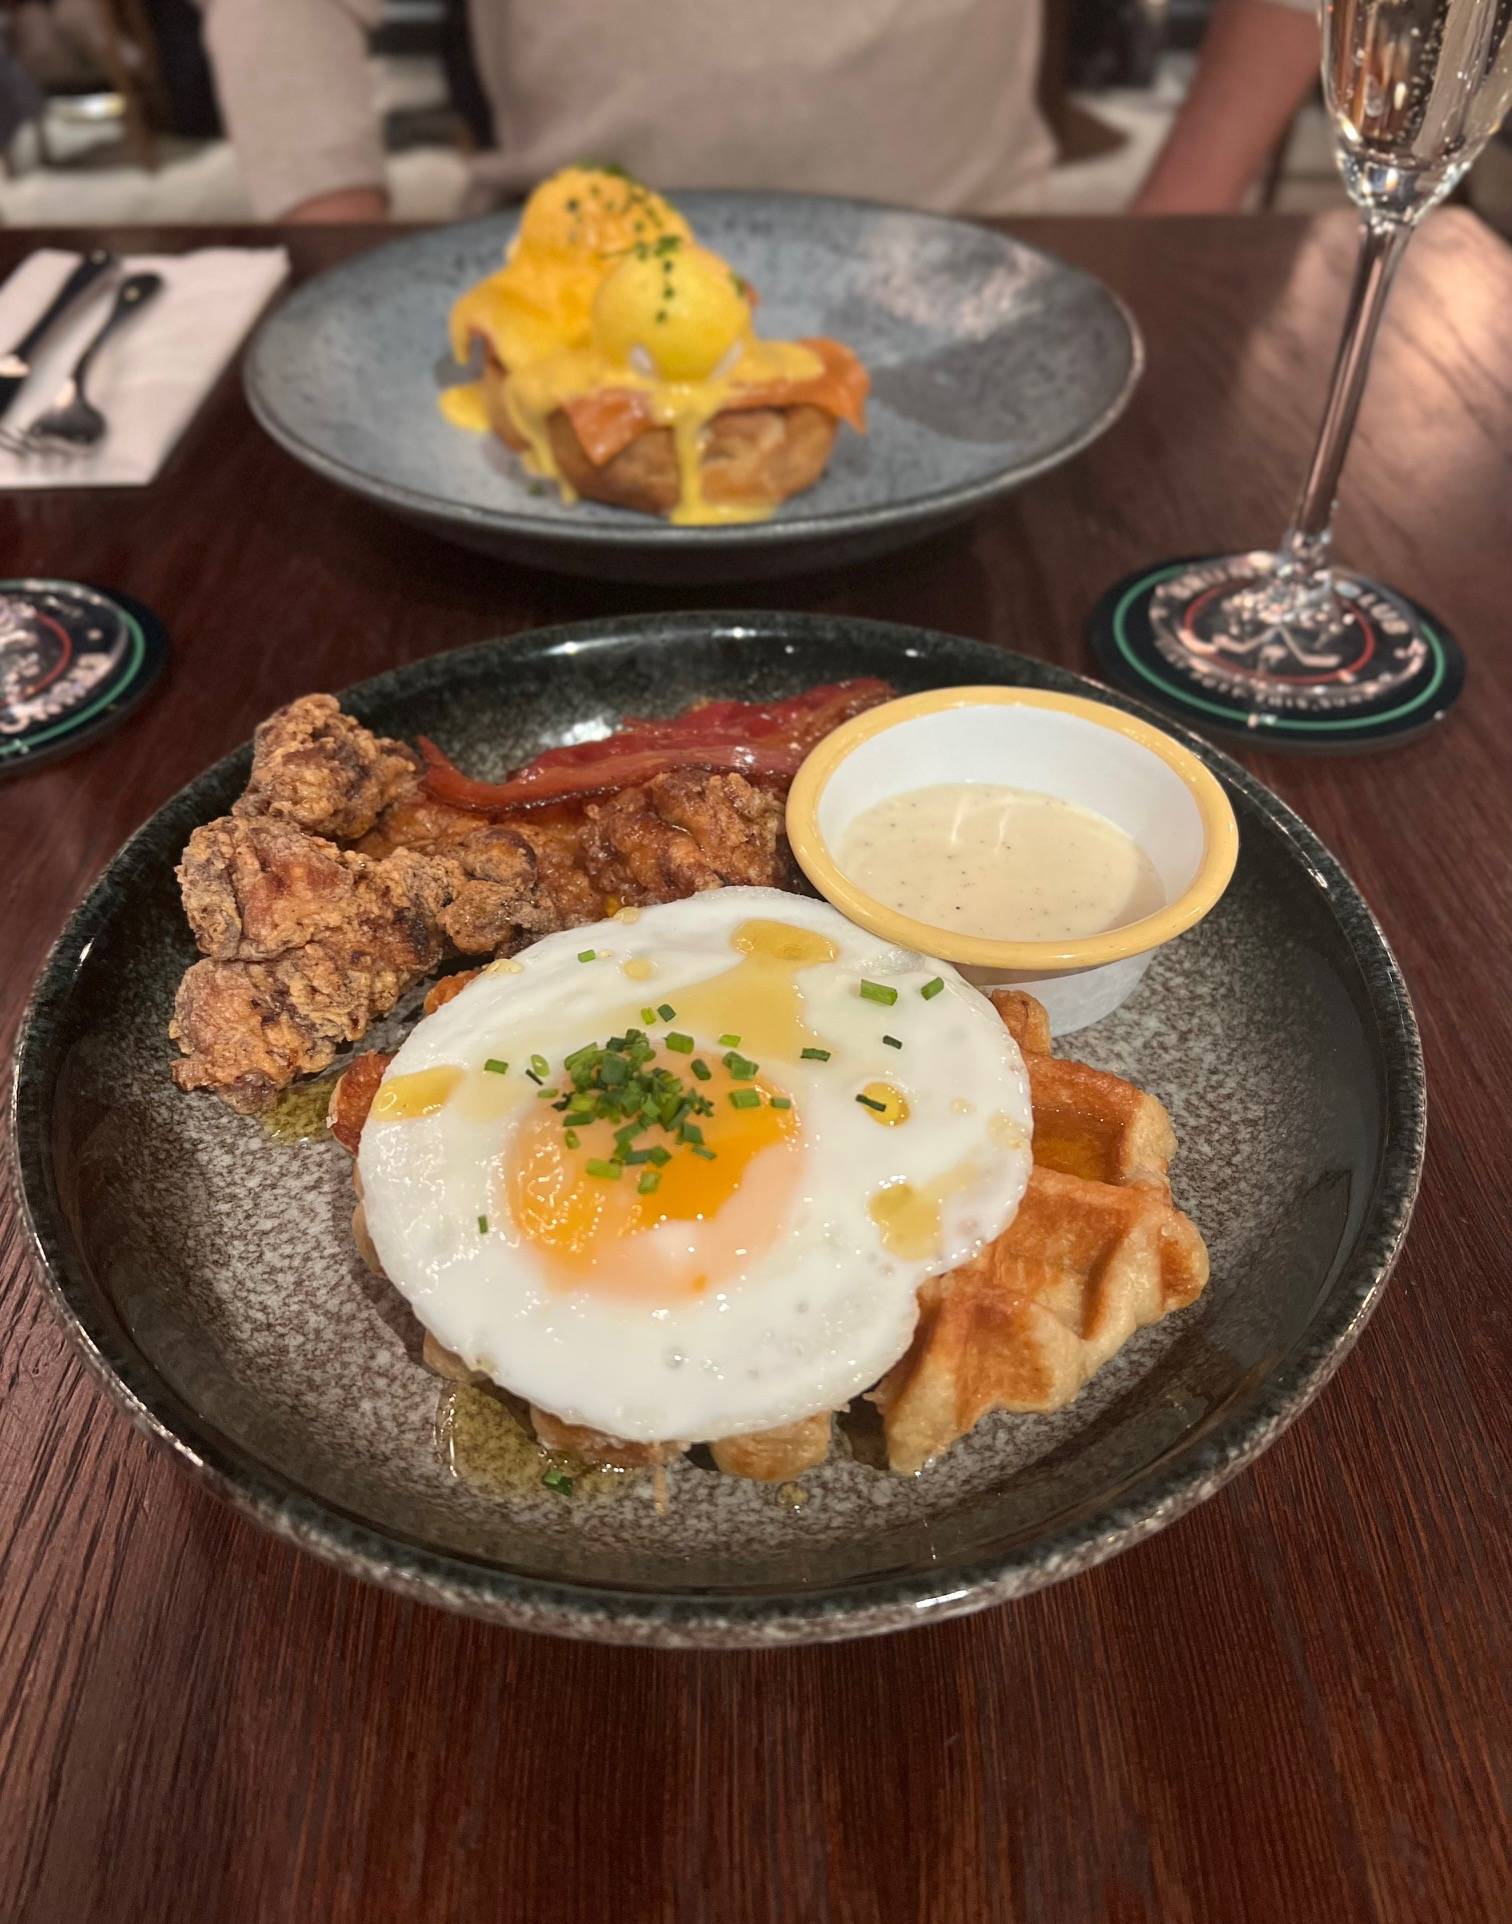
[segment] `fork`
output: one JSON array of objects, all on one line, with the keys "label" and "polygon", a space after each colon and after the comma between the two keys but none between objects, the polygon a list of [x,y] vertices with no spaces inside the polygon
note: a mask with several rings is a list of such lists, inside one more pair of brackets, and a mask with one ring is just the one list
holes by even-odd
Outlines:
[{"label": "fork", "polygon": [[88,399],[84,384],[95,359],[113,332],[157,294],[164,284],[162,275],[149,272],[131,275],[121,283],[110,313],[80,355],[51,405],[18,434],[0,428],[0,444],[19,455],[89,449],[103,439],[107,430],[106,418]]}]

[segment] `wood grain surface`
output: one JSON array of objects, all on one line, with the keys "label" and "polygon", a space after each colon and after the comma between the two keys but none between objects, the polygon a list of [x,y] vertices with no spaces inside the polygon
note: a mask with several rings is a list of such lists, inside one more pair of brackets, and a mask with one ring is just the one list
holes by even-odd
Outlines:
[{"label": "wood grain surface", "polygon": [[[769,1654],[649,1654],[553,1643],[453,1619],[358,1586],[232,1517],[139,1438],[84,1375],[31,1280],[8,1199],[0,1249],[0,1916],[36,1924],[488,1919],[489,1924],[1352,1924],[1432,1924],[1512,1916],[1507,1813],[1509,1627],[1508,1470],[1512,917],[1512,254],[1464,212],[1435,215],[1409,255],[1381,343],[1338,518],[1340,552],[1427,603],[1462,639],[1471,679],[1455,716],[1420,743],[1379,758],[1252,761],[1339,852],[1386,924],[1418,1000],[1433,1085],[1429,1167],[1414,1229],[1386,1302],[1333,1387],[1258,1465],[1180,1524],[1110,1565],[1012,1607],[879,1642]],[[716,594],[594,585],[486,561],[407,528],[308,475],[256,430],[230,374],[150,489],[0,496],[0,569],[89,579],[137,595],[165,617],[176,652],[167,683],[126,726],[75,758],[0,785],[0,1039],[7,1048],[31,978],[66,913],[127,832],[280,701],[482,637],[617,609],[777,604],[929,623],[1086,668],[1081,621],[1108,582],[1148,559],[1267,543],[1281,528],[1320,406],[1354,242],[1347,218],[1025,223],[1015,230],[1096,271],[1128,301],[1147,337],[1149,372],[1125,419],[1094,449],[951,535],[865,569]],[[288,236],[300,276],[382,238],[331,230]],[[224,238],[199,231],[115,235],[137,250]],[[46,237],[13,232],[0,236],[0,268]]]}]

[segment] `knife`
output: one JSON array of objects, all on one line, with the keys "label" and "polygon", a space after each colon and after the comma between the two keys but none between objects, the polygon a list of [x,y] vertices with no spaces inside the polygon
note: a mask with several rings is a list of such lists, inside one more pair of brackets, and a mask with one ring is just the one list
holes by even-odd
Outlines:
[{"label": "knife", "polygon": [[12,350],[0,358],[0,418],[4,414],[31,372],[33,355],[45,336],[68,308],[103,276],[117,265],[117,258],[109,249],[97,248],[85,254],[67,277],[46,309]]}]

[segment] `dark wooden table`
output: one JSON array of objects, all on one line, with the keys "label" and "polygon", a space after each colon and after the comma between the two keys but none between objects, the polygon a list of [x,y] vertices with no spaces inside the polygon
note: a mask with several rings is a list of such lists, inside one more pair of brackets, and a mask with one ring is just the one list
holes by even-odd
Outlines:
[{"label": "dark wooden table", "polygon": [[[1429,604],[1466,644],[1472,678],[1454,718],[1419,744],[1378,759],[1255,759],[1255,767],[1337,848],[1380,913],[1416,993],[1433,1083],[1432,1146],[1416,1225],[1387,1300],[1333,1388],[1258,1465],[1178,1526],[1116,1562],[1010,1608],[879,1642],[763,1655],[647,1654],[548,1642],[445,1617],[358,1586],[237,1521],[148,1447],[90,1384],[26,1273],[13,1211],[0,1220],[0,1915],[39,1924],[487,1919],[502,1924],[1097,1924],[1467,1923],[1512,1915],[1505,1804],[1511,1574],[1507,1535],[1512,987],[1512,254],[1464,212],[1434,216],[1405,264],[1346,481],[1340,550]],[[594,585],[490,563],[412,531],[310,477],[257,431],[228,375],[157,486],[133,493],[0,496],[3,572],[74,575],[124,589],[162,612],[177,651],[167,685],[126,727],[74,759],[0,785],[0,1020],[6,1045],[46,943],[124,834],[279,702],[478,638],[611,610],[693,604],[792,605],[932,623],[1085,668],[1081,620],[1104,585],[1148,558],[1262,543],[1279,531],[1317,418],[1354,243],[1347,219],[1024,223],[1023,233],[1100,273],[1130,304],[1147,337],[1150,370],[1126,418],[1093,450],[955,534],[865,570],[716,595]],[[291,235],[299,275],[374,243],[375,232]],[[194,244],[203,234],[120,235],[134,248]],[[7,270],[40,236],[0,235]]]}]

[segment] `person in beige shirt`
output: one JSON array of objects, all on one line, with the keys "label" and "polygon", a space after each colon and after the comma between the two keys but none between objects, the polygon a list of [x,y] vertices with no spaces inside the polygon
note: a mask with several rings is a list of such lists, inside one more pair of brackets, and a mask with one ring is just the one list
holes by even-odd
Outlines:
[{"label": "person in beige shirt", "polygon": [[[557,169],[584,158],[615,162],[664,188],[739,187],[834,193],[982,217],[1032,208],[1055,151],[1034,99],[1042,30],[1040,0],[469,0],[469,25],[477,74],[493,111],[497,146],[476,157],[477,201],[516,199]],[[201,0],[222,109],[259,219],[374,220],[387,214],[382,142],[366,58],[367,36],[382,10],[381,0]],[[1142,212],[1235,207],[1317,71],[1317,31],[1309,0],[1220,0],[1194,87],[1135,206]]]}]

